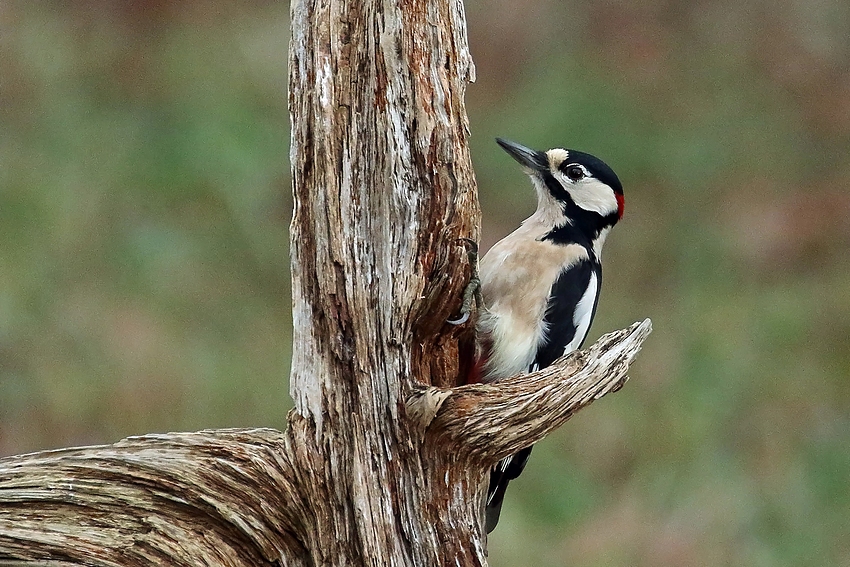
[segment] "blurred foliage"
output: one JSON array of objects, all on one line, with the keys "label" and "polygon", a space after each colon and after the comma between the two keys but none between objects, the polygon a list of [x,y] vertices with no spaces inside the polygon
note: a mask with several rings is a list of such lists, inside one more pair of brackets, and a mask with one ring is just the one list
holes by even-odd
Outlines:
[{"label": "blurred foliage", "polygon": [[[591,338],[649,315],[656,328],[623,391],[595,405],[538,446],[524,475],[511,486],[499,528],[490,538],[492,566],[850,565],[850,257],[850,3],[691,2],[468,0],[466,14],[479,81],[467,90],[473,153],[481,192],[485,247],[509,231],[533,208],[533,191],[516,166],[491,141],[498,134],[536,147],[567,146],[595,153],[616,168],[626,188],[626,216],[607,242],[604,293]],[[287,226],[291,206],[288,187],[286,89],[287,6],[281,3],[216,0],[193,2],[90,0],[79,2],[12,2],[0,7],[0,434],[0,454],[114,440],[135,433],[231,426],[284,426],[290,341]]]},{"label": "blurred foliage", "polygon": [[283,426],[289,401],[284,396],[290,347],[286,225],[288,218],[287,116],[285,111],[287,24],[285,7],[218,3],[170,8],[164,2],[19,2],[0,10],[0,40],[5,57],[0,60],[0,202],[0,454],[114,439],[144,432],[242,425]]}]

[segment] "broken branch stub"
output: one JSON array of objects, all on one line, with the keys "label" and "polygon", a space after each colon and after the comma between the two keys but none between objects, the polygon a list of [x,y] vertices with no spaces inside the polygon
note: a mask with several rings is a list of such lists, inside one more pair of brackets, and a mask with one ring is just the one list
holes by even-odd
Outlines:
[{"label": "broken branch stub", "polygon": [[[486,462],[496,462],[538,441],[562,425],[578,411],[608,393],[619,389],[626,382],[628,369],[651,330],[651,321],[646,319],[625,329],[607,334],[586,350],[570,353],[545,369],[488,384],[471,384],[449,389],[428,388],[408,399],[408,412],[420,417],[419,426],[427,426],[432,434],[437,436],[440,444],[449,441],[448,446]],[[437,398],[440,404],[433,411],[433,404],[426,410],[423,405]],[[427,425],[420,421],[432,414],[433,418]]]}]

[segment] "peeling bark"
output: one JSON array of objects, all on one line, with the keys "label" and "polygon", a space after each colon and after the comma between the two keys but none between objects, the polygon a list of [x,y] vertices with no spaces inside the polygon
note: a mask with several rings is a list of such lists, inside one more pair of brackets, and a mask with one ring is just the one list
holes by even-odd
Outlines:
[{"label": "peeling bark", "polygon": [[463,103],[464,88],[473,77],[461,0],[372,1],[296,0],[292,3],[289,100],[292,123],[291,155],[295,209],[291,228],[294,330],[291,394],[295,401],[286,430],[229,430],[136,437],[108,446],[64,450],[0,459],[0,564],[18,560],[52,561],[64,565],[305,565],[486,566],[483,502],[488,468],[499,459],[541,438],[590,402],[623,384],[627,368],[650,329],[649,320],[603,338],[595,345],[540,372],[486,385],[460,385],[470,358],[474,317],[459,327],[445,323],[457,313],[471,271],[465,239],[477,240],[479,211],[468,147],[468,125]]}]

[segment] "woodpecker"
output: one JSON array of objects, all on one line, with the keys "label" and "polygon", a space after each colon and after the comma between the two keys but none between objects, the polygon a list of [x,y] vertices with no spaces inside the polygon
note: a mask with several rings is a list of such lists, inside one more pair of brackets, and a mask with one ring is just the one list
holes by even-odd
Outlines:
[{"label": "woodpecker", "polygon": [[[624,201],[622,186],[615,172],[600,159],[583,152],[558,148],[542,152],[497,137],[496,142],[524,168],[537,193],[537,210],[521,226],[493,246],[481,259],[479,271],[482,298],[485,306],[477,325],[477,354],[470,381],[490,382],[546,367],[563,355],[582,346],[596,311],[602,279],[601,251],[609,231],[623,216]],[[528,447],[501,461],[492,469],[486,504],[486,530],[490,533],[497,524],[507,484],[521,473],[532,449]]]}]

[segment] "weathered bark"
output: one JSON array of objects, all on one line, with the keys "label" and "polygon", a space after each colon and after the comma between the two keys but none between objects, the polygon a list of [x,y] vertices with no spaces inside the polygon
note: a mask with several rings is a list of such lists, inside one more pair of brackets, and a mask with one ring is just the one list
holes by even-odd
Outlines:
[{"label": "weathered bark", "polygon": [[627,369],[651,330],[651,321],[647,319],[628,328],[605,335],[587,350],[570,353],[557,364],[533,373],[522,375],[493,384],[475,384],[453,388],[442,406],[442,411],[435,415],[434,431],[442,443],[449,439],[458,445],[458,449],[483,461],[500,460],[534,443],[564,423],[579,410],[610,392],[619,390],[625,382]]},{"label": "weathered bark", "polygon": [[[365,479],[341,475],[341,462],[352,448],[338,447],[335,462],[315,450],[313,429],[294,413],[290,428],[284,433],[266,429],[209,431],[136,437],[112,445],[61,450],[0,459],[0,566],[19,561],[54,561],[63,565],[135,566],[155,564],[245,566],[272,565],[486,565],[486,544],[481,527],[481,484],[490,463],[542,438],[587,404],[624,384],[626,370],[649,332],[649,321],[605,336],[586,351],[569,355],[546,370],[495,384],[441,388],[419,385],[405,398],[405,423],[415,449],[405,448],[397,458],[413,459],[417,466],[398,463],[396,468],[414,475],[363,497],[346,492]],[[364,507],[374,504],[368,499],[387,493],[398,523],[374,534],[380,540],[367,550],[358,535],[376,514]],[[352,440],[351,445],[386,442],[364,431],[365,439]],[[348,510],[351,516],[336,524],[339,509]],[[396,548],[407,554],[401,559],[387,555]],[[374,458],[359,469],[374,465]]]},{"label": "weathered bark", "polygon": [[619,386],[650,328],[648,321],[605,337],[584,353],[574,354],[541,372],[489,385],[461,385],[473,323],[455,327],[445,321],[457,312],[470,271],[464,239],[477,239],[478,215],[477,194],[467,146],[468,126],[462,100],[466,83],[472,79],[461,0],[403,2],[296,0],[292,5],[290,64],[291,154],[295,211],[292,226],[294,340],[291,391],[295,404],[285,433],[267,430],[211,431],[132,438],[112,445],[0,459],[0,560],[43,560],[100,565],[174,564],[179,565],[487,565],[482,503],[488,468],[500,458],[542,438],[582,407]]},{"label": "weathered bark", "polygon": [[291,465],[287,435],[269,429],[204,431],[196,433],[157,435],[130,438],[109,446],[66,449],[0,459],[0,566],[15,560],[47,560],[89,565],[215,565],[242,566],[272,565],[276,560],[285,565],[310,565],[298,536],[297,522],[307,505],[296,483],[300,473]]}]

